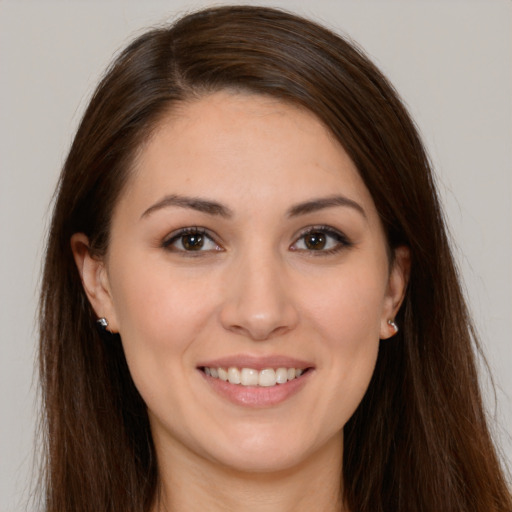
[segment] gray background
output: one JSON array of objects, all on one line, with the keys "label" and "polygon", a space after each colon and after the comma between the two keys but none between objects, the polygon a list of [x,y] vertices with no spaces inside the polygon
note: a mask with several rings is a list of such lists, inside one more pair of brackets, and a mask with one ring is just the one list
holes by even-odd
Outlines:
[{"label": "gray background", "polygon": [[[510,433],[512,424],[512,144],[512,2],[508,0],[457,1],[453,0],[418,0],[396,1],[291,0],[247,3],[282,6],[311,17],[358,41],[396,86],[416,120],[430,152],[435,168],[469,301],[497,386],[497,401],[487,392],[487,405],[505,460],[512,461]],[[37,419],[35,366],[37,289],[50,200],[62,162],[90,93],[111,57],[143,28],[172,18],[179,13],[214,2],[158,1],[50,1],[0,0],[0,451],[0,512],[23,511],[28,495],[34,448],[34,430]]]}]

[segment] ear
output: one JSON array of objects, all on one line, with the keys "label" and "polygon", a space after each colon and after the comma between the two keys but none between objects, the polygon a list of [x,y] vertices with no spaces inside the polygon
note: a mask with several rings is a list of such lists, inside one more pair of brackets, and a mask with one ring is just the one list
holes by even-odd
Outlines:
[{"label": "ear", "polygon": [[118,324],[116,316],[106,267],[103,259],[93,256],[90,247],[88,237],[82,233],[74,233],[71,238],[71,247],[74,257],[81,279],[84,290],[97,316],[106,318],[108,322],[108,331],[113,332],[118,332]]},{"label": "ear", "polygon": [[400,246],[395,249],[393,264],[390,271],[385,299],[384,302],[383,314],[381,318],[380,338],[385,339],[390,338],[399,331],[394,323],[396,314],[397,314],[404,299],[410,273],[410,251],[408,247],[404,246]]}]

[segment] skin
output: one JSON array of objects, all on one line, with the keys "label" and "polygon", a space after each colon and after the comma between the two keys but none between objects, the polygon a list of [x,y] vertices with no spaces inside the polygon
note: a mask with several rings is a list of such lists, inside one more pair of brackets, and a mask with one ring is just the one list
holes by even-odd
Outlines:
[{"label": "skin", "polygon": [[[408,251],[400,247],[390,265],[385,238],[373,200],[348,155],[310,112],[260,96],[219,92],[181,106],[165,119],[138,156],[134,172],[114,210],[110,246],[104,259],[91,258],[86,235],[74,234],[71,244],[87,295],[98,316],[106,316],[111,331],[120,333],[132,377],[147,406],[161,474],[161,494],[154,510],[339,511],[342,507],[340,489],[344,426],[361,401],[373,372],[380,341],[395,334],[387,320],[394,318],[403,298],[409,268]],[[275,406],[246,408],[219,395],[197,367],[203,361],[240,354],[258,357],[279,355],[306,360],[311,367],[299,391]],[[176,195],[213,201],[229,211],[229,216],[200,211],[188,204],[161,203],[163,198]],[[179,229],[200,227],[206,229],[201,250],[185,251]],[[289,211],[301,203],[340,195],[354,203],[321,205],[310,211]],[[303,236],[307,229],[323,236],[324,244],[311,245],[311,235]]]}]

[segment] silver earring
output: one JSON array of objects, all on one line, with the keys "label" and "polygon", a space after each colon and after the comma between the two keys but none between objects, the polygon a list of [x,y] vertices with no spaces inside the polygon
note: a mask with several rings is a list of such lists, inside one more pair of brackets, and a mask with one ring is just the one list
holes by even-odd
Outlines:
[{"label": "silver earring", "polygon": [[96,321],[98,328],[102,331],[106,331],[108,326],[108,322],[106,318],[105,317],[101,317]]},{"label": "silver earring", "polygon": [[389,319],[387,322],[394,330],[395,331],[395,335],[399,330],[399,329],[397,325],[394,320]]}]

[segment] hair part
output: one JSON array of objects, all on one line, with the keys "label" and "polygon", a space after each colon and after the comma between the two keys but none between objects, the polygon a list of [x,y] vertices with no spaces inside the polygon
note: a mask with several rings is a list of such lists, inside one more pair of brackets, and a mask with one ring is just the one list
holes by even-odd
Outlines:
[{"label": "hair part", "polygon": [[277,9],[247,6],[211,8],[186,16],[169,27],[152,30],[137,38],[118,56],[95,91],[76,134],[60,178],[47,247],[40,306],[40,371],[44,412],[46,512],[149,511],[158,489],[158,471],[146,408],[130,377],[119,336],[102,337],[95,328],[95,315],[85,295],[70,247],[70,237],[80,231],[88,236],[92,253],[101,258],[108,248],[111,216],[141,150],[162,119],[175,111],[179,104],[223,89],[264,95],[307,109],[324,123],[352,159],[375,202],[391,249],[405,244],[411,251],[411,275],[405,300],[397,318],[402,330],[392,341],[382,342],[375,372],[365,397],[344,430],[343,492],[350,510],[361,512],[407,511],[442,512],[503,512],[512,510],[511,498],[487,426],[478,384],[474,353],[478,348],[459,283],[427,157],[415,127],[394,89],[357,47],[315,23]]}]

